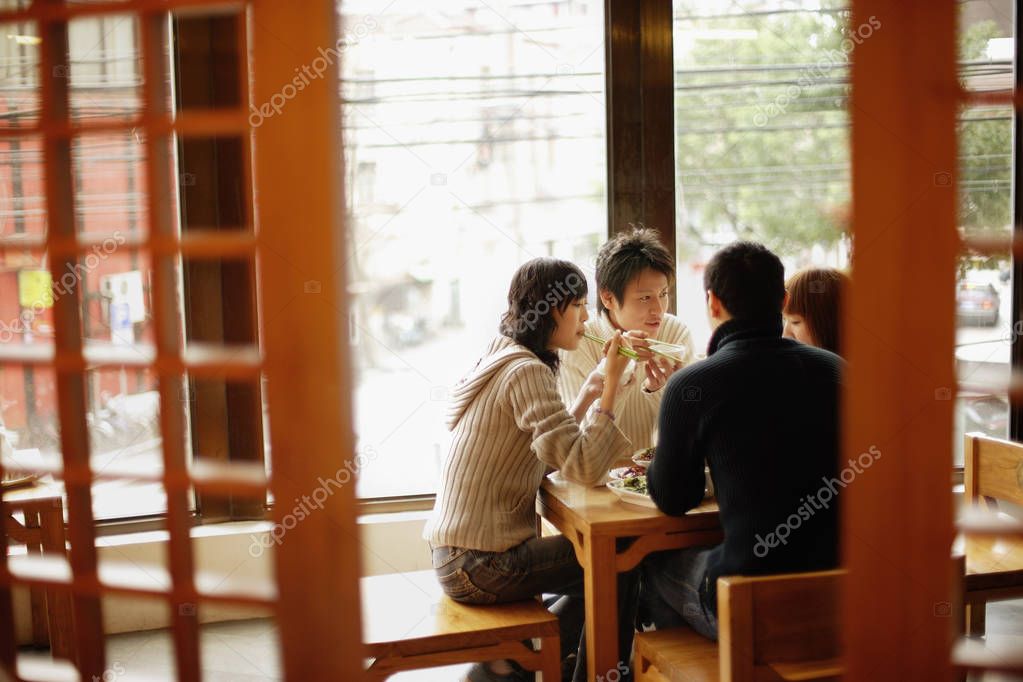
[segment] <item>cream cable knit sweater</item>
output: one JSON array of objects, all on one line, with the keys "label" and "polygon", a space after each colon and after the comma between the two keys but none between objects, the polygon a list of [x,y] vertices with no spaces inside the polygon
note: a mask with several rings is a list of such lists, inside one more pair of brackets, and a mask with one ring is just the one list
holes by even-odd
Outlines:
[{"label": "cream cable knit sweater", "polygon": [[455,388],[447,425],[455,431],[432,516],[423,535],[434,546],[451,546],[488,551],[505,551],[535,535],[535,498],[544,476],[552,469],[560,470],[565,478],[589,485],[599,484],[611,463],[632,451],[632,445],[611,419],[591,412],[580,425],[567,410],[558,393],[554,373],[529,350],[502,335],[494,340],[475,368]]}]

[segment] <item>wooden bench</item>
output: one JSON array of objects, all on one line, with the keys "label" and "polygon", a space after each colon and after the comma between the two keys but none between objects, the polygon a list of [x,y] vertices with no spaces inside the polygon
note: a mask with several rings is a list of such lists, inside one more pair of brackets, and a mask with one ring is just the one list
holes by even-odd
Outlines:
[{"label": "wooden bench", "polygon": [[687,627],[637,634],[635,648],[636,682],[759,682],[763,680],[822,681],[839,679],[843,671],[838,658],[840,624],[838,610],[840,570],[821,572],[752,577],[725,577],[718,580],[719,644],[704,638]]},{"label": "wooden bench", "polygon": [[[965,598],[967,635],[984,636],[986,602],[1023,596],[1023,538],[981,536],[957,539],[956,550],[966,556]],[[970,433],[965,436],[964,455],[965,502],[997,513],[999,500],[1023,506],[1023,445],[990,437],[977,433]]]},{"label": "wooden bench", "polygon": [[[502,659],[514,660],[527,670],[542,672],[544,682],[559,682],[561,671],[558,619],[535,600],[487,606],[473,606],[456,603],[443,594],[433,570],[362,578],[360,583],[365,651],[370,661],[367,670],[369,679],[381,680],[402,671]],[[540,650],[535,652],[525,643],[529,640],[539,640]]]}]

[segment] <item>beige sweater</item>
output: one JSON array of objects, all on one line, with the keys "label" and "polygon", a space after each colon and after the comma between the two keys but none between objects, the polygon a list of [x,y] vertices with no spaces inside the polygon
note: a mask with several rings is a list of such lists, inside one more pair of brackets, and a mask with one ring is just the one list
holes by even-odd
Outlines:
[{"label": "beige sweater", "polygon": [[455,387],[448,424],[454,431],[451,449],[445,463],[433,513],[423,535],[434,546],[451,546],[488,551],[505,551],[535,535],[535,498],[545,474],[556,468],[568,479],[592,486],[600,482],[612,462],[631,452],[631,444],[609,417],[593,413],[578,424],[558,395],[554,373],[526,348],[503,336],[495,339],[475,368]]},{"label": "beige sweater", "polygon": [[[637,364],[632,377],[623,376],[621,392],[616,400],[614,412],[618,426],[637,449],[655,446],[653,431],[657,423],[664,388],[649,394],[641,388],[646,378],[643,366]],[[574,400],[585,380],[602,359],[601,347],[592,341],[584,340],[576,351],[560,351],[561,363],[557,384],[562,397],[568,405]],[[686,346],[687,350],[683,355],[683,367],[693,362],[695,358],[692,339],[688,327],[672,314],[666,314],[655,338],[666,343]],[[587,333],[606,339],[610,338],[615,330],[605,312],[585,322]]]}]

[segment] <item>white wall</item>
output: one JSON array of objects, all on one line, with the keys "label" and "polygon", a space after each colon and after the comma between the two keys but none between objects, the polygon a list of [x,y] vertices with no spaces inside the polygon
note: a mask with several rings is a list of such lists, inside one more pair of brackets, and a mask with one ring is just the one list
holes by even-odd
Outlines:
[{"label": "white wall", "polygon": [[[369,515],[360,519],[363,571],[365,576],[430,569],[429,547],[421,536],[428,512],[406,513]],[[240,578],[263,579],[272,575],[272,551],[249,551],[260,538],[268,537],[271,525],[265,522],[238,522],[199,527],[193,530],[193,549],[197,570]],[[163,531],[97,538],[98,562],[128,562],[142,568],[151,567],[154,586],[158,585],[166,563],[168,535]],[[168,610],[164,600],[146,598],[109,596],[102,601],[105,634],[164,628],[171,626]],[[204,623],[271,616],[263,609],[204,603],[199,606],[199,619]],[[31,643],[30,607],[27,589],[15,589],[14,605],[18,645]]]}]

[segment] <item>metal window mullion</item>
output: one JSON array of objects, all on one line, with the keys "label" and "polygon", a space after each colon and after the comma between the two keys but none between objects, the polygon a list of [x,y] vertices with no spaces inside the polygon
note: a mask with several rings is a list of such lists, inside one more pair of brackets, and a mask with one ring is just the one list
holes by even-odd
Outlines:
[{"label": "metal window mullion", "polygon": [[[1020,163],[1020,156],[1023,151],[1023,118],[1018,108],[1014,107],[1013,114],[1013,148],[1012,163],[1013,175],[1011,188],[1013,217],[1013,236],[1015,240],[1023,239],[1023,196],[1020,185],[1023,174],[1023,167]],[[1023,13],[1021,13],[1020,0],[1013,2],[1014,10],[1014,26],[1015,30],[1013,74],[1014,78],[1014,94],[1023,91],[1023,73],[1020,69],[1020,60],[1023,53],[1020,37],[1023,30]],[[1012,251],[1012,298],[1011,302],[1012,320],[1020,320],[1023,312],[1023,261]],[[1023,405],[1010,391],[1010,439],[1023,442]],[[1010,349],[1010,369],[1014,372],[1020,372],[1023,367],[1023,344],[1017,343],[1014,334]]]},{"label": "metal window mullion", "polygon": [[[154,247],[159,239],[175,236],[177,229],[176,206],[170,199],[176,195],[173,173],[172,137],[167,131],[146,130],[147,197],[150,217],[148,246],[153,258],[153,311],[156,334],[157,366],[159,370],[160,418],[167,507],[167,524],[170,536],[169,555],[172,590],[170,600],[176,655],[177,679],[195,680],[200,677],[197,591],[194,579],[194,565],[190,535],[191,519],[187,486],[173,485],[171,481],[187,479],[187,425],[183,403],[183,375],[166,367],[174,365],[183,354],[183,338],[179,312],[180,308],[178,268],[180,253],[158,253]],[[165,56],[168,45],[169,15],[165,12],[153,12],[140,16],[142,44],[145,118],[168,116],[168,93],[165,88],[168,78]]]},{"label": "metal window mullion", "polygon": [[[85,368],[82,355],[80,300],[82,283],[79,279],[67,292],[54,300],[55,352],[54,364],[57,380],[58,408],[71,546],[70,552],[76,652],[79,671],[85,680],[104,675],[105,652],[99,596],[78,589],[84,584],[96,584],[98,577],[92,511],[90,453],[86,417]],[[44,164],[48,244],[59,239],[75,243],[76,235],[70,137],[44,136]],[[41,48],[39,80],[41,92],[43,124],[66,123],[70,116],[69,96],[68,23],[57,21],[40,24]],[[76,272],[77,256],[62,255],[50,257],[50,270],[54,280]],[[56,0],[37,0],[36,6],[55,6],[61,4]]]}]

